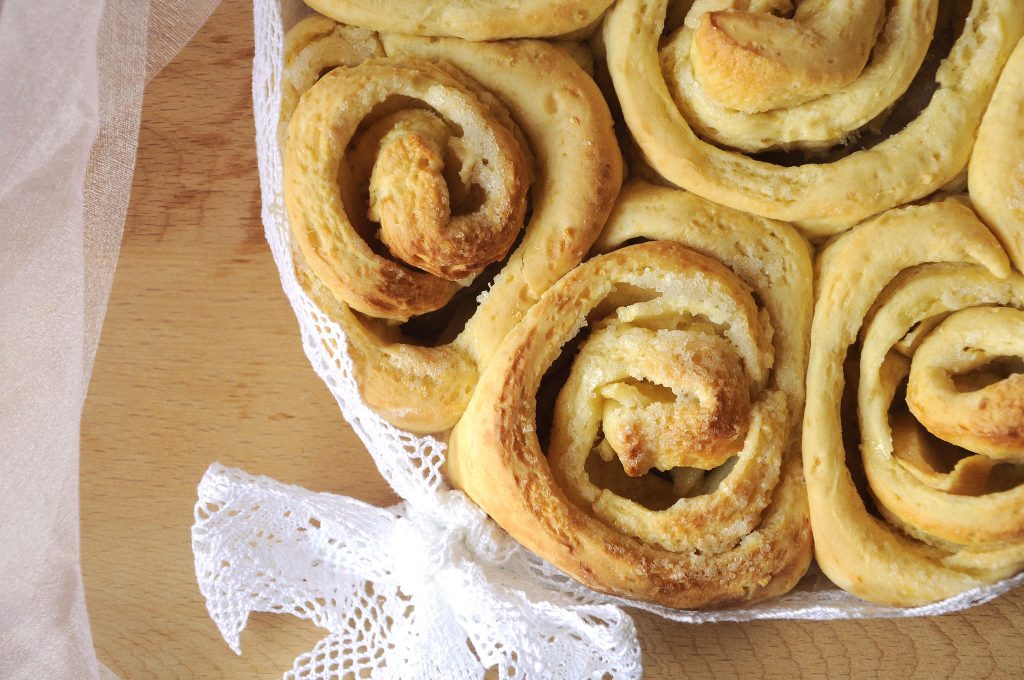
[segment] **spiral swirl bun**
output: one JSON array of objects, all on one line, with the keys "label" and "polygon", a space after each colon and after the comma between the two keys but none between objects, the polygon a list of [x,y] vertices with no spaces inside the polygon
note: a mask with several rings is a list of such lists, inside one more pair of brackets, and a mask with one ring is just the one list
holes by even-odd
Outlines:
[{"label": "spiral swirl bun", "polygon": [[[352,308],[375,317],[401,320],[443,307],[457,290],[452,281],[478,273],[485,265],[503,258],[522,225],[529,169],[506,113],[476,95],[474,87],[429,62],[408,59],[366,62],[356,67],[331,71],[307,92],[291,123],[286,161],[287,193],[294,235],[314,273],[338,298]],[[364,137],[373,139],[377,152],[369,182],[370,204],[367,217],[381,224],[382,240],[395,256],[427,272],[420,272],[374,253],[353,225],[340,194],[335,189],[340,174],[342,183],[355,184],[349,174],[359,172],[359,158],[346,169],[338,150],[349,147],[359,124],[378,106],[398,96],[416,98],[448,118],[416,110],[390,115],[369,129]],[[465,175],[464,181],[480,185],[488,196],[474,212],[454,218],[444,173],[444,153],[453,154]],[[448,125],[458,126],[463,133],[456,139]]]},{"label": "spiral swirl bun", "polygon": [[[800,466],[798,430],[810,303],[811,270],[808,247],[788,225],[738,213],[682,192],[636,182],[626,187],[596,248],[608,252],[577,267],[550,289],[506,338],[483,375],[466,413],[451,435],[448,476],[518,540],[575,577],[596,589],[678,607],[702,607],[762,598],[789,590],[806,570],[810,557],[810,538]],[[547,455],[542,453],[535,410],[542,379],[567,343],[588,328],[555,403]],[[625,242],[640,238],[659,240],[622,247]]]},{"label": "spiral swirl bun", "polygon": [[[890,211],[843,236],[823,252],[812,335],[804,434],[805,465],[818,562],[835,583],[861,597],[881,603],[908,606],[936,601],[1012,574],[1024,567],[1024,420],[1024,381],[1018,365],[1024,354],[1024,275],[1010,269],[1007,256],[997,241],[966,205],[952,200]],[[844,356],[856,392],[857,422],[842,417]],[[862,465],[849,465],[845,442],[859,430]],[[859,495],[854,474],[862,466],[868,497]],[[878,510],[873,515],[864,499]]]},{"label": "spiral swirl bun", "polygon": [[[506,332],[556,279],[580,261],[602,227],[621,184],[621,161],[608,110],[595,84],[566,51],[534,40],[493,44],[375,34],[363,48],[344,47],[353,30],[317,16],[300,23],[290,33],[282,117],[291,115],[285,139],[285,195],[300,280],[321,308],[344,329],[364,401],[395,425],[421,433],[451,428],[466,405],[479,371]],[[432,345],[406,338],[400,325],[434,311],[454,320]]]},{"label": "spiral swirl bun", "polygon": [[[709,199],[753,214],[795,222],[814,235],[833,234],[883,210],[927,196],[952,180],[968,165],[973,139],[1002,67],[1024,30],[1024,16],[1014,0],[974,0],[964,26],[935,76],[937,87],[917,117],[886,138],[858,149],[856,137],[881,121],[909,90],[927,55],[936,23],[938,0],[855,1],[804,0],[789,19],[776,15],[792,8],[785,0],[745,2],[698,0],[680,17],[666,0],[622,0],[608,13],[603,33],[610,73],[626,124],[648,163],[668,181]],[[803,156],[777,163],[745,154],[775,150],[799,151]]]}]

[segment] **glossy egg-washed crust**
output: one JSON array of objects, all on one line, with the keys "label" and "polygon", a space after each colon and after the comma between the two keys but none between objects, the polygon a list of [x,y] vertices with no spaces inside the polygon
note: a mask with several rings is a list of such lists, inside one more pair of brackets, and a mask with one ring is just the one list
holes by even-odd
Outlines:
[{"label": "glossy egg-washed crust", "polygon": [[[990,372],[968,390],[954,384],[953,376],[983,370],[994,359],[1024,355],[1024,276],[1011,268],[1006,252],[967,205],[952,198],[941,202],[892,210],[840,237],[821,253],[808,373],[803,448],[816,555],[820,567],[839,586],[863,598],[884,604],[911,606],[934,602],[1012,575],[1024,567],[1024,488],[1018,464],[1024,451],[1024,375]],[[843,419],[844,361],[859,343],[856,395],[862,465],[877,514],[870,513],[858,491],[847,461],[858,453],[845,447],[842,428],[857,426]],[[954,465],[942,463],[942,440],[961,448]],[[906,406],[898,394],[906,379]]]},{"label": "glossy egg-washed crust", "polygon": [[321,13],[342,23],[367,27],[377,31],[426,36],[445,36],[477,41],[559,36],[583,29],[598,20],[613,0],[446,0],[442,2],[435,0],[307,0],[308,4]]},{"label": "glossy egg-washed crust", "polygon": [[[315,16],[297,25],[288,35],[285,94],[282,115],[293,113],[285,145],[285,192],[301,281],[318,303],[345,331],[361,394],[368,405],[398,427],[419,433],[449,429],[463,412],[480,370],[505,334],[552,283],[582,259],[606,220],[622,182],[622,163],[607,106],[595,83],[566,51],[552,45],[530,40],[490,43],[364,33]],[[433,348],[405,342],[394,323],[440,307],[488,262],[498,261],[522,229],[522,238],[457,338]],[[381,136],[378,150],[370,143],[370,210],[382,222],[381,239],[395,254],[435,260],[436,267],[420,258],[406,263],[373,252],[356,227],[361,216],[347,214],[346,205],[367,209],[343,173],[340,190],[351,199],[345,202],[337,193],[339,167],[345,172],[345,150],[356,133]],[[450,217],[441,162],[456,126],[462,136],[454,143],[486,194],[478,213],[491,220]],[[422,100],[435,114],[416,108],[362,129],[358,125],[376,104],[396,95]],[[347,46],[349,36],[367,41],[360,49]],[[522,227],[528,188],[531,216]],[[470,243],[492,249],[476,257]],[[498,233],[506,244],[503,251],[492,247]],[[319,80],[315,78],[333,66],[343,66]],[[350,155],[365,154],[358,141]],[[294,97],[308,87],[297,106]],[[374,126],[392,126],[374,133]]]},{"label": "glossy egg-washed crust", "polygon": [[[552,287],[507,336],[481,377],[465,415],[451,434],[447,471],[450,478],[520,542],[581,581],[597,590],[682,608],[722,606],[788,592],[805,572],[812,552],[799,447],[799,426],[811,301],[810,248],[789,225],[739,213],[683,192],[636,182],[626,187],[596,248],[607,252],[580,265]],[[751,423],[744,451],[716,489],[679,500],[665,511],[643,509],[605,489],[593,505],[584,498],[589,480],[569,463],[550,460],[538,443],[536,408],[541,378],[597,308],[602,319],[590,318],[594,332],[581,350],[611,329],[622,334],[614,343],[636,334],[705,339],[704,353],[725,342],[769,368],[762,377],[753,372],[737,388],[751,393]],[[558,420],[582,417],[576,409],[557,406],[552,440],[573,439],[568,447],[590,451],[601,404],[584,427],[560,427]],[[610,366],[615,361],[635,362],[633,379],[651,378],[650,368],[627,346],[600,359],[591,369],[611,372],[599,380],[606,385],[620,377]],[[734,499],[770,479],[765,505],[735,508]],[[685,520],[672,526],[658,535],[659,520],[669,515]],[[726,536],[735,521],[751,525],[738,536]],[[680,465],[701,465],[681,451]],[[623,247],[623,243],[637,238],[659,240]],[[686,394],[678,394],[678,405],[692,409]],[[673,362],[678,358],[667,352],[662,361]],[[731,349],[718,357],[731,362]]]},{"label": "glossy egg-washed crust", "polygon": [[[927,50],[935,20],[935,1],[910,0],[846,3],[804,2],[813,11],[796,13],[792,20],[768,19],[764,13],[780,3],[755,1],[758,11],[751,16],[734,12],[707,12],[709,2],[695,2],[683,26],[666,41],[661,41],[668,0],[619,0],[604,19],[603,34],[609,70],[625,121],[647,162],[667,180],[700,196],[750,213],[795,222],[812,235],[833,234],[886,209],[924,197],[953,180],[968,164],[975,134],[1003,66],[1024,30],[1024,15],[1017,0],[974,0],[964,29],[936,73],[937,88],[915,120],[881,142],[836,160],[783,166],[752,158],[739,149],[835,145],[893,104],[909,84]],[[874,57],[850,80],[846,60],[821,57],[839,34],[853,46],[877,34]],[[782,82],[807,91],[784,89],[785,100],[773,100]]]}]

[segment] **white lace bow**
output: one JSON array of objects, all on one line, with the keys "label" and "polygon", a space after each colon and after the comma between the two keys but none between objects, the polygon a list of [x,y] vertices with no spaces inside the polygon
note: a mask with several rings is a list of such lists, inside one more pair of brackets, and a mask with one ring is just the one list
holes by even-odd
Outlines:
[{"label": "white lace bow", "polygon": [[496,667],[500,678],[599,678],[610,672],[625,678],[640,678],[640,658],[633,621],[621,608],[603,601],[515,543],[459,492],[447,492],[428,513],[406,503],[381,509],[348,497],[317,493],[214,464],[201,481],[192,538],[199,582],[211,615],[231,648],[240,653],[239,635],[252,611],[291,613],[330,631],[312,651],[299,657],[285,678],[364,677],[371,671],[374,678],[482,678],[485,668]]}]

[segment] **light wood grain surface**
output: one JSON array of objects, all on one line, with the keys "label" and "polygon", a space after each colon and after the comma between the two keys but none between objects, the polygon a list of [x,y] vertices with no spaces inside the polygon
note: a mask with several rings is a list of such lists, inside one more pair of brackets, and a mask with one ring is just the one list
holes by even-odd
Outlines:
[{"label": "light wood grain surface", "polygon": [[[99,659],[125,678],[232,678],[277,677],[322,635],[312,625],[286,616],[254,615],[242,638],[243,656],[237,658],[220,639],[195,584],[189,534],[197,482],[214,460],[313,489],[341,493],[383,506],[396,500],[303,356],[295,319],[282,293],[261,226],[250,89],[253,44],[251,9],[244,0],[226,0],[193,41],[147,88],[137,164],[124,242],[82,425],[82,560],[88,603]],[[827,676],[832,677],[1012,677],[1024,674],[1024,589],[960,615],[899,621],[769,622],[688,626],[637,613],[647,678]]]}]

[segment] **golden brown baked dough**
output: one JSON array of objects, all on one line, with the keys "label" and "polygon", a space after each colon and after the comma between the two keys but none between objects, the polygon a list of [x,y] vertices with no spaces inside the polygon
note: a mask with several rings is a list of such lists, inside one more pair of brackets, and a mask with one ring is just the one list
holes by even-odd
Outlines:
[{"label": "golden brown baked dough", "polygon": [[[768,111],[802,104],[845,87],[860,75],[868,59],[883,18],[885,0],[856,0],[845,2],[806,0],[798,5],[792,19],[775,16],[769,11],[789,8],[790,2],[774,2],[752,10],[698,8],[689,13],[690,20],[698,24],[689,43],[693,49],[676,48],[683,60],[689,55],[696,80],[707,94],[726,108],[749,113]],[[688,33],[685,29],[675,33],[677,42]]]},{"label": "golden brown baked dough", "polygon": [[[660,52],[665,80],[685,119],[702,138],[751,153],[775,148],[798,149],[823,149],[840,143],[891,107],[910,85],[925,57],[936,20],[937,2],[898,1],[882,26],[882,2],[832,3],[823,9],[820,2],[802,2],[792,22],[763,12],[783,3],[774,2],[749,12],[708,11],[707,3],[696,3]],[[772,45],[772,51],[752,50],[716,26],[737,23],[748,39]],[[847,50],[842,40],[852,28],[857,49]],[[743,106],[744,99],[757,104]],[[840,69],[837,60],[847,63]]]},{"label": "golden brown baked dough", "polygon": [[[994,237],[965,204],[949,198],[942,202],[890,211],[840,237],[822,253],[807,380],[807,404],[804,421],[804,457],[816,554],[820,567],[839,586],[863,598],[885,604],[909,606],[938,601],[974,587],[1010,576],[1024,567],[1024,471],[1024,375],[1017,373],[1024,349],[1024,276],[1010,269],[1007,256]],[[857,415],[841,413],[846,382],[851,398],[856,394]],[[859,494],[856,480],[862,467],[868,498]]]},{"label": "golden brown baked dough", "polygon": [[[667,0],[620,0],[609,12],[602,28],[609,69],[626,123],[649,164],[668,181],[707,198],[751,213],[796,222],[813,234],[832,234],[883,210],[926,196],[946,184],[965,168],[971,151],[972,140],[1003,65],[1024,30],[1024,14],[1015,0],[974,0],[965,26],[936,75],[937,88],[916,118],[885,140],[834,160],[810,156],[797,164],[777,164],[745,155],[744,151],[828,147],[842,142],[885,111],[906,90],[926,55],[936,14],[936,1],[898,0],[891,2],[802,2],[792,20],[770,17],[766,12],[789,4],[767,0],[745,3],[711,0],[695,2],[684,17],[666,16]],[[750,4],[750,13],[722,8]],[[870,56],[864,61],[865,44],[872,44]],[[671,32],[662,38],[666,22]]]},{"label": "golden brown baked dough", "polygon": [[284,56],[284,77],[281,87],[281,109],[279,131],[279,141],[283,146],[287,132],[287,126],[302,94],[318,81],[321,76],[339,66],[355,66],[371,58],[384,56],[384,51],[376,33],[367,29],[340,24],[324,16],[314,15],[301,20],[285,35]]},{"label": "golden brown baked dough", "polygon": [[[569,55],[558,48],[532,40],[483,45],[459,40],[380,35],[370,41],[387,56],[351,65],[349,47],[338,52],[336,63],[351,67],[332,70],[303,94],[291,120],[285,150],[285,192],[301,280],[320,306],[345,329],[363,399],[393,424],[419,433],[451,428],[464,408],[478,373],[504,335],[546,288],[582,259],[606,219],[621,183],[621,162],[608,109],[594,83]],[[352,29],[328,28],[321,17],[292,31],[329,37],[307,42],[316,53],[291,52],[288,70],[302,73],[287,86],[299,91],[316,71],[329,67],[334,49]],[[455,310],[451,329],[431,346],[417,344],[403,333],[402,322],[439,309]],[[484,268],[505,260],[486,290],[468,288]],[[524,228],[528,190],[531,214]],[[459,317],[470,317],[459,332]]]},{"label": "golden brown baked dough", "polygon": [[[764,598],[790,590],[806,570],[811,551],[805,492],[800,470],[799,431],[811,296],[811,265],[807,243],[788,225],[740,213],[680,191],[635,182],[626,187],[595,249],[608,252],[580,265],[551,288],[508,335],[482,376],[465,414],[451,434],[447,471],[451,480],[524,545],[584,583],[602,591],[678,607],[706,607]],[[588,329],[558,394],[546,456],[541,448],[536,411],[541,380],[583,327]],[[638,238],[661,240],[621,247]]]},{"label": "golden brown baked dough", "polygon": [[561,36],[587,27],[597,21],[612,2],[607,0],[447,0],[440,2],[434,0],[304,0],[319,12],[342,23],[367,27],[377,31],[424,36],[448,36],[477,41],[513,38]]},{"label": "golden brown baked dough", "polygon": [[978,213],[1000,239],[1018,270],[1024,271],[1024,38],[1017,45],[1002,73],[979,129],[968,172],[970,196]]}]

